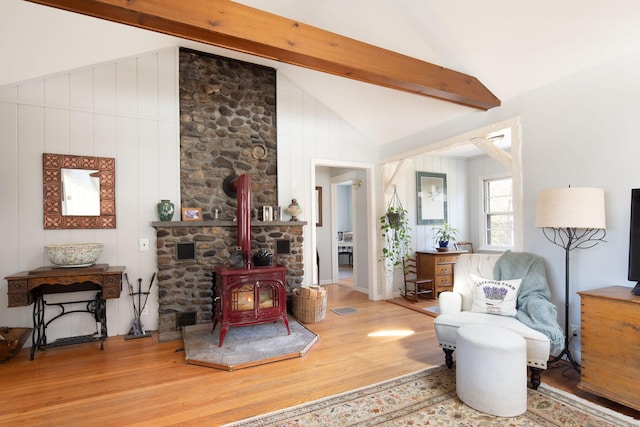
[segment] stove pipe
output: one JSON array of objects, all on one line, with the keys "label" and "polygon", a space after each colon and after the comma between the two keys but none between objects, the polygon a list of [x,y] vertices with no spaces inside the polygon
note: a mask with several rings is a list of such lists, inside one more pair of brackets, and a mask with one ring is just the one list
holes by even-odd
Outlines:
[{"label": "stove pipe", "polygon": [[252,261],[251,252],[251,229],[250,206],[250,194],[251,180],[249,174],[242,174],[229,182],[229,187],[236,192],[237,202],[237,241],[240,248],[244,253],[246,257],[245,268],[250,270]]}]

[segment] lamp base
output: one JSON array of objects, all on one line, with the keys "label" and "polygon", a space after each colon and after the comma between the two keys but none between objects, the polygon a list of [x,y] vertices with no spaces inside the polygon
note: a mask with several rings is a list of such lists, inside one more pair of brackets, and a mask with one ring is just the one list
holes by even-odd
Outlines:
[{"label": "lamp base", "polygon": [[561,353],[560,353],[551,360],[548,361],[548,364],[552,364],[561,360],[564,355],[566,355],[568,360],[576,371],[580,373],[581,371],[581,367],[573,357],[571,354],[569,347],[567,343]]}]

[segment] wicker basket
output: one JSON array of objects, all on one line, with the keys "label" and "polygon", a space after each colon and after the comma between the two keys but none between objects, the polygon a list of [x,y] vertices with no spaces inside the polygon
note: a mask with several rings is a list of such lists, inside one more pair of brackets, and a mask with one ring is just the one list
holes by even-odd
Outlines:
[{"label": "wicker basket", "polygon": [[32,330],[31,328],[20,328],[0,327],[0,362],[5,362],[9,360],[19,352],[26,341]]},{"label": "wicker basket", "polygon": [[324,319],[326,314],[327,298],[327,290],[316,285],[313,285],[308,288],[293,289],[293,314],[301,323],[312,323],[320,321]]}]

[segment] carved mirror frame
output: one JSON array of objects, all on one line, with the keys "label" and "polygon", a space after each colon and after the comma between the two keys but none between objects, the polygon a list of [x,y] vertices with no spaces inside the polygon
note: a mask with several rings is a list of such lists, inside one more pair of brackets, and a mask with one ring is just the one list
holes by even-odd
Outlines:
[{"label": "carved mirror frame", "polygon": [[[68,155],[47,153],[43,153],[43,193],[44,215],[44,229],[107,229],[116,228],[115,179],[115,159],[102,157]],[[62,193],[61,170],[64,169],[79,169],[98,170],[100,181],[100,216],[62,216],[62,202],[61,197]]]}]

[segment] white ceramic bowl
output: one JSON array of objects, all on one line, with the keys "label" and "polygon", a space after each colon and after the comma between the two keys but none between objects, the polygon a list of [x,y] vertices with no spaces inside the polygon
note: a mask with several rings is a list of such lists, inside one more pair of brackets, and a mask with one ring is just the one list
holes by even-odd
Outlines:
[{"label": "white ceramic bowl", "polygon": [[45,250],[50,262],[57,266],[64,267],[84,267],[93,265],[101,254],[104,245],[101,243],[72,243],[68,244],[54,244],[45,246]]}]

